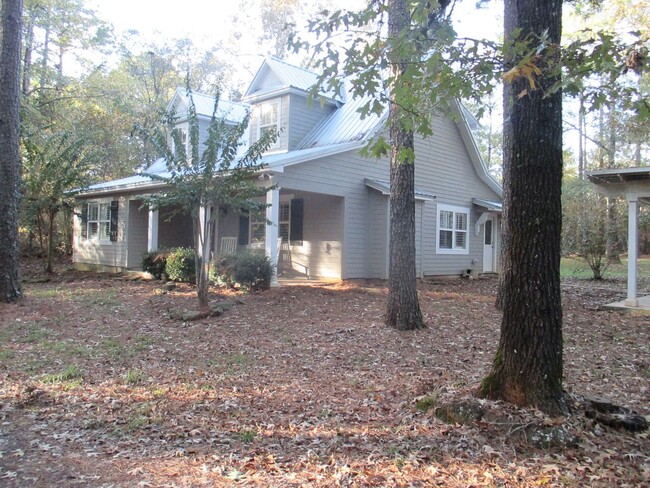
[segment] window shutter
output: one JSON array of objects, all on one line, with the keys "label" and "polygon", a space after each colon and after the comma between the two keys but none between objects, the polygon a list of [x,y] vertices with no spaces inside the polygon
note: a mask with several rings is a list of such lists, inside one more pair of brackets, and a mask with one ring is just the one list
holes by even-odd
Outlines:
[{"label": "window shutter", "polygon": [[110,208],[110,241],[114,242],[117,241],[118,233],[118,201],[111,201]]},{"label": "window shutter", "polygon": [[239,224],[238,245],[245,246],[249,244],[249,215],[246,213],[241,213],[240,215]]},{"label": "window shutter", "polygon": [[293,199],[291,202],[291,206],[290,237],[291,245],[298,246],[303,246],[303,229],[304,199]]},{"label": "window shutter", "polygon": [[84,203],[81,209],[81,238],[83,239],[87,239],[87,234],[88,208],[88,204]]}]

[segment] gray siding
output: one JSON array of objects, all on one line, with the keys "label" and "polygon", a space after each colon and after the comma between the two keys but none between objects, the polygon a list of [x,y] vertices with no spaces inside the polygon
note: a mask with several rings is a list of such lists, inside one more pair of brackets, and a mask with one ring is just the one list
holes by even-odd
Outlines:
[{"label": "gray siding", "polygon": [[306,96],[291,94],[289,101],[289,119],[287,131],[289,136],[288,143],[288,149],[292,150],[297,148],[306,136],[316,125],[333,111],[334,107],[328,104],[322,105],[318,100],[311,100]]},{"label": "gray siding", "polygon": [[303,246],[291,245],[291,257],[293,269],[300,272],[304,271],[304,266],[308,266],[311,275],[320,277],[341,278],[341,260],[343,253],[343,227],[342,223],[343,211],[343,199],[319,194],[300,194],[300,198],[304,199]]},{"label": "gray siding", "polygon": [[80,211],[82,205],[92,202],[109,203],[114,200],[118,200],[118,236],[116,242],[85,239],[81,239],[81,218],[75,215],[73,224],[74,228],[73,257],[73,263],[101,265],[124,269],[127,265],[127,246],[126,235],[129,210],[128,200],[126,196],[110,197],[82,200],[77,210]]},{"label": "gray siding", "polygon": [[365,185],[364,178],[386,179],[388,175],[388,164],[386,160],[374,160],[363,158],[356,152],[350,152],[287,167],[284,173],[278,174],[278,183],[282,188],[334,195],[344,197],[343,230],[344,250],[342,264],[342,278],[355,278],[366,277],[368,270],[368,260],[367,256],[369,211],[368,200],[369,189]]},{"label": "gray siding", "polygon": [[128,242],[127,268],[140,268],[142,255],[148,250],[148,208],[140,208],[143,202],[139,200],[131,200],[129,203],[128,230],[127,240]]},{"label": "gray siding", "polygon": [[[464,269],[472,268],[477,272],[482,271],[483,245],[482,231],[478,236],[474,231],[475,224],[480,215],[480,210],[473,206],[472,201],[474,197],[496,200],[501,200],[478,176],[456,125],[451,119],[436,117],[433,121],[433,136],[427,139],[416,138],[416,186],[434,193],[437,197],[435,202],[423,202],[422,254],[419,260],[422,264],[422,275],[459,275]],[[468,232],[469,244],[469,254],[458,255],[436,254],[437,222],[437,204],[445,204],[470,208],[470,219]]]},{"label": "gray siding", "polygon": [[378,192],[369,190],[369,199],[368,244],[368,263],[367,278],[387,279],[388,259],[389,226],[388,223],[389,197]]},{"label": "gray siding", "polygon": [[[428,139],[416,138],[416,188],[434,193],[437,197],[435,201],[418,202],[416,206],[416,262],[418,275],[459,275],[463,269],[470,268],[480,271],[482,264],[482,234],[476,235],[473,227],[481,212],[472,206],[472,198],[500,199],[479,177],[468,154],[457,127],[452,121],[444,118],[437,118],[433,120],[434,136]],[[336,195],[344,197],[344,248],[342,264],[342,278],[375,277],[385,277],[386,260],[378,248],[388,243],[381,237],[386,225],[382,216],[381,203],[371,201],[371,191],[365,186],[364,178],[389,180],[389,165],[386,159],[378,160],[362,158],[357,152],[350,152],[287,167],[277,178],[281,188]],[[468,207],[471,213],[468,232],[469,254],[463,255],[436,254],[437,220],[437,203]]]}]

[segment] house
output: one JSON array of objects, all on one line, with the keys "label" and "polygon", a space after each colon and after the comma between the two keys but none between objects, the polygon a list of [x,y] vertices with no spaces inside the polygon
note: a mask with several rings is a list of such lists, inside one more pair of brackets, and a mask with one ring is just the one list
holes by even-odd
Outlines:
[{"label": "house", "polygon": [[[266,225],[265,219],[252,219],[231,208],[220,216],[216,229],[214,253],[254,247],[264,248],[281,271],[328,278],[388,278],[389,208],[389,160],[363,157],[360,152],[372,136],[385,128],[386,114],[362,118],[358,111],[364,100],[340,99],[325,95],[321,101],[311,101],[308,91],[318,77],[314,73],[273,58],[267,58],[256,73],[240,103],[220,102],[219,111],[233,121],[241,119],[248,110],[252,114],[248,139],[253,142],[265,131],[272,128],[281,131],[278,140],[264,156],[265,169],[259,174],[259,184],[273,187],[266,193],[267,217],[276,225]],[[415,198],[416,202],[416,264],[418,276],[475,274],[497,272],[500,235],[501,187],[487,172],[471,134],[466,113],[457,102],[451,105],[455,116],[433,115],[433,136],[426,138],[416,137]],[[117,270],[139,268],[142,255],[147,250],[182,245],[191,246],[192,240],[190,219],[177,214],[169,220],[170,209],[150,210],[143,207],[142,194],[163,190],[165,183],[140,175],[94,185],[80,195],[81,212],[75,219],[73,260],[76,267]],[[195,94],[194,99],[200,123],[207,127],[213,106],[213,98]],[[186,124],[187,99],[180,89],[170,103],[170,109],[179,114],[178,125]],[[159,159],[145,173],[165,173],[165,163]]]}]

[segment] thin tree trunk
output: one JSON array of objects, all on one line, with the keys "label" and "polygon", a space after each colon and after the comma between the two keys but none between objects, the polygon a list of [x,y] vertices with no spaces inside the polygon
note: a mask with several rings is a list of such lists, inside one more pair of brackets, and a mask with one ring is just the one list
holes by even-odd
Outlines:
[{"label": "thin tree trunk", "polygon": [[43,90],[47,85],[47,69],[49,58],[49,45],[50,41],[51,21],[51,6],[48,4],[46,14],[46,21],[43,48],[41,64],[40,90]]},{"label": "thin tree trunk", "polygon": [[[400,107],[395,101],[397,94],[396,86],[407,67],[406,61],[400,58],[399,47],[393,49],[390,55],[390,76],[396,80],[391,88],[391,102],[389,108],[391,147],[390,166],[390,200],[389,287],[387,309],[385,320],[388,326],[401,330],[411,330],[423,328],[424,324],[418,300],[415,258],[415,211],[414,190],[415,168],[413,131],[405,129]],[[395,41],[410,25],[410,18],[407,1],[403,0],[388,0],[388,35]]]},{"label": "thin tree trunk", "polygon": [[28,24],[26,28],[26,41],[23,60],[23,71],[22,92],[25,96],[30,93],[31,85],[31,77],[32,59],[34,36],[34,27],[36,12],[33,8],[30,12]]},{"label": "thin tree trunk", "polygon": [[56,214],[54,210],[50,209],[48,212],[48,218],[49,222],[48,231],[48,241],[46,267],[46,273],[52,273],[53,271],[52,260],[54,252],[54,222]]},{"label": "thin tree trunk", "polygon": [[19,150],[20,104],[20,78],[22,19],[22,0],[2,0],[0,18],[2,29],[2,39],[0,55],[0,85],[3,89],[0,98],[0,301],[13,302],[22,296],[19,255],[19,235],[18,231],[19,219],[19,191],[21,175],[21,166]]},{"label": "thin tree trunk", "polygon": [[[503,315],[500,340],[491,372],[481,384],[481,394],[520,405],[531,405],[551,414],[564,414],[568,412],[562,390],[562,314],[559,273],[561,224],[562,136],[562,96],[560,91],[548,95],[548,88],[558,80],[552,75],[544,73],[536,80],[540,89],[526,92],[529,81],[522,76],[504,86],[504,223],[508,241],[505,248],[502,295]],[[507,39],[522,41],[528,37],[536,37],[547,31],[551,44],[541,55],[540,65],[555,63],[561,32],[562,0],[505,0],[505,31]],[[519,60],[511,59],[506,69],[515,66]]]}]

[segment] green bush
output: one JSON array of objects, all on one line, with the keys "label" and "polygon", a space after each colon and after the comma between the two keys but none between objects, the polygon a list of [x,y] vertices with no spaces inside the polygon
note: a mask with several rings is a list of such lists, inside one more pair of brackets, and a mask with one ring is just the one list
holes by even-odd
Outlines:
[{"label": "green bush", "polygon": [[215,281],[219,284],[229,286],[233,286],[238,284],[253,291],[269,289],[273,270],[269,259],[263,252],[254,252],[246,251],[234,255],[224,256],[218,259],[215,265]]},{"label": "green bush", "polygon": [[170,280],[191,283],[196,281],[196,275],[195,254],[193,249],[180,247],[172,249],[168,254],[166,261],[166,273]]},{"label": "green bush", "polygon": [[270,286],[273,270],[269,259],[264,253],[256,252],[243,252],[236,255],[236,259],[233,268],[233,279],[237,282],[253,291],[260,290],[267,290]]},{"label": "green bush", "polygon": [[157,279],[161,279],[162,275],[166,273],[166,262],[168,251],[158,250],[160,251],[155,251],[147,252],[143,255],[141,265],[142,270],[151,274]]}]

